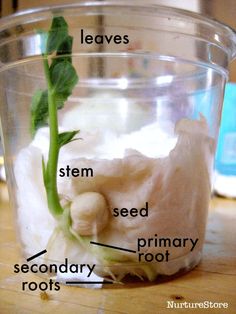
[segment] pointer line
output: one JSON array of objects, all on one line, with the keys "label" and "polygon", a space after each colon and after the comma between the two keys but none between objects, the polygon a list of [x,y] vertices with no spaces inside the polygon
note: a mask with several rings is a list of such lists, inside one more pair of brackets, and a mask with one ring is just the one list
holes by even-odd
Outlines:
[{"label": "pointer line", "polygon": [[136,251],[124,248],[114,246],[100,243],[95,242],[91,241],[90,242],[90,243],[96,245],[110,248],[120,250],[129,252],[134,253],[136,253]]},{"label": "pointer line", "polygon": [[45,250],[41,251],[38,253],[28,258],[27,257],[27,262],[28,262],[38,257],[39,256],[43,255],[43,254],[47,253],[47,252],[46,248]]}]

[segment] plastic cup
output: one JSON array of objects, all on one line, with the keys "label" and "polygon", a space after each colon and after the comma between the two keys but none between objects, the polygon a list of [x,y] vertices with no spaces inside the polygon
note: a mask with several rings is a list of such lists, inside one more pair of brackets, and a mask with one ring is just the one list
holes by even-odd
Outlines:
[{"label": "plastic cup", "polygon": [[[1,100],[1,121],[7,179],[11,202],[14,209],[24,260],[43,252],[39,257],[27,261],[28,265],[37,264],[33,270],[41,275],[44,268],[46,274],[60,282],[67,282],[71,280],[90,281],[88,285],[105,279],[110,282],[125,281],[126,275],[154,281],[160,275],[168,277],[190,270],[199,263],[203,246],[211,188],[211,178],[215,150],[220,121],[224,88],[228,75],[228,64],[235,56],[236,37],[234,32],[226,26],[202,16],[182,10],[127,2],[94,1],[62,6],[32,10],[10,16],[0,21]],[[60,204],[67,216],[67,221],[62,223],[62,214],[54,217],[48,207],[47,196],[43,180],[42,159],[47,163],[50,144],[56,138],[49,138],[49,127],[47,118],[33,137],[30,131],[32,111],[32,97],[38,89],[47,90],[42,53],[42,31],[48,32],[54,16],[63,17],[67,21],[69,33],[73,38],[72,61],[79,77],[79,81],[62,109],[58,110],[59,133],[80,130],[79,139],[60,148],[56,182]],[[69,268],[64,272],[58,267],[67,262],[67,267],[73,264],[86,265],[74,273]],[[55,53],[48,58],[49,64],[55,57]],[[90,276],[88,264],[92,269]],[[42,264],[47,265],[40,270]]]}]

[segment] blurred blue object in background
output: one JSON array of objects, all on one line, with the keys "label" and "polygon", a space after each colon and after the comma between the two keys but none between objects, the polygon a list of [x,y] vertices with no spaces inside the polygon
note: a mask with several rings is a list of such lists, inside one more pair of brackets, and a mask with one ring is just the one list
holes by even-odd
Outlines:
[{"label": "blurred blue object in background", "polygon": [[218,142],[215,164],[216,174],[214,187],[216,192],[221,195],[231,197],[236,197],[236,83],[227,83],[225,93],[224,101],[221,124]]}]

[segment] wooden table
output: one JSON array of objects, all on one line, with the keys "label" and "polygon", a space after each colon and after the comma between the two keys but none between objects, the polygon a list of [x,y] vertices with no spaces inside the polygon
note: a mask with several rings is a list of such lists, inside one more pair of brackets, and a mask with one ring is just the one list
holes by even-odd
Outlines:
[{"label": "wooden table", "polygon": [[[206,240],[202,262],[192,271],[174,280],[156,285],[151,284],[147,285],[143,284],[127,285],[117,288],[107,287],[103,289],[94,290],[75,287],[62,286],[59,292],[54,291],[43,294],[38,291],[30,292],[22,292],[21,287],[21,281],[31,281],[40,282],[39,278],[31,274],[14,274],[12,266],[20,261],[19,249],[17,245],[12,212],[9,208],[7,197],[6,186],[1,183],[0,191],[0,314],[11,314],[58,313],[69,314],[78,313],[85,314],[128,313],[133,314],[192,313],[236,314],[236,201],[214,198],[212,202],[209,217]],[[167,309],[167,301],[180,302],[202,302],[206,301],[217,302],[228,302],[228,309]]]}]

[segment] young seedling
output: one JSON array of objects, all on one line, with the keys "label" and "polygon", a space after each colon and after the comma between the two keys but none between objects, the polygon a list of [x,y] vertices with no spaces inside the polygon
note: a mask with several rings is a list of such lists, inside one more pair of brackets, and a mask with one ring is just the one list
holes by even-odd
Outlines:
[{"label": "young seedling", "polygon": [[42,45],[41,46],[45,78],[46,79],[47,89],[43,90],[40,89],[36,91],[32,99],[31,112],[31,131],[34,136],[37,129],[48,123],[50,131],[50,140],[48,158],[47,164],[42,157],[43,179],[47,197],[48,207],[52,215],[57,219],[63,215],[65,219],[69,219],[69,212],[67,215],[65,209],[63,209],[60,203],[57,187],[57,173],[59,152],[61,147],[74,140],[75,135],[80,131],[74,131],[59,133],[58,128],[58,123],[57,110],[63,108],[65,102],[71,94],[73,89],[79,80],[75,69],[72,64],[72,58],[71,58],[73,39],[68,33],[68,25],[63,17],[54,17],[49,32],[40,32]]}]

